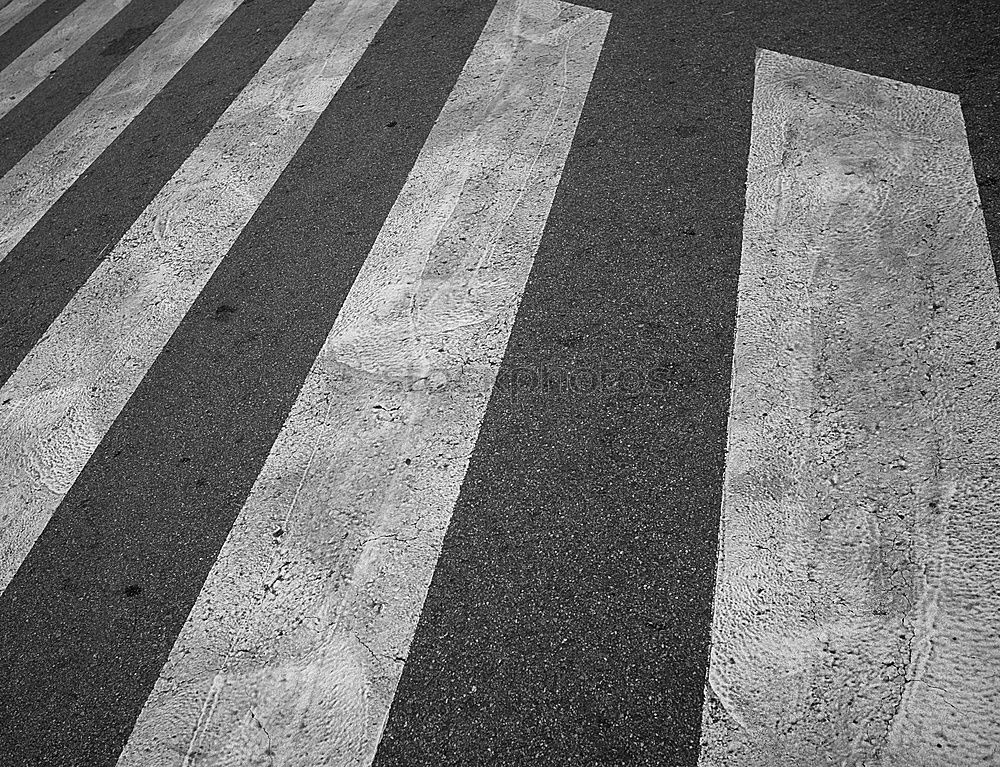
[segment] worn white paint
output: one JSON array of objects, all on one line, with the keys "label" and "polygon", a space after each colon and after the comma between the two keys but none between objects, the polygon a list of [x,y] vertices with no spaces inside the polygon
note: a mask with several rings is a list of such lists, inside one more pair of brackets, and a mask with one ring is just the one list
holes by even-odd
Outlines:
[{"label": "worn white paint", "polygon": [[69,115],[0,179],[0,259],[4,258],[55,202],[124,129],[216,30],[242,0],[186,0]]},{"label": "worn white paint", "polygon": [[286,766],[367,765],[373,757],[505,346],[607,29],[609,14],[550,0],[501,0],[490,18],[371,251],[141,715],[119,765],[239,765],[272,762]]},{"label": "worn white paint", "polygon": [[307,135],[394,5],[394,0],[317,0],[117,245],[113,248],[0,391],[0,541],[0,587],[4,589],[69,488],[219,263]]},{"label": "worn white paint", "polygon": [[7,32],[40,5],[45,0],[11,0],[0,8],[0,35]]},{"label": "worn white paint", "polygon": [[60,21],[0,73],[0,119],[12,109],[122,9],[128,4],[131,0],[87,0]]},{"label": "worn white paint", "polygon": [[1000,764],[1000,432],[1000,301],[958,97],[761,50],[757,66],[713,640],[700,765],[752,767],[851,765],[926,767]]}]

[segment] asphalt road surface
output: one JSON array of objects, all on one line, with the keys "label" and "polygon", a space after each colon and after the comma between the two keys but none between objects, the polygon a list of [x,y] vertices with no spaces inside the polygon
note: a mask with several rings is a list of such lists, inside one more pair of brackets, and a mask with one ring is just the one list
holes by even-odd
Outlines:
[{"label": "asphalt road surface", "polygon": [[0,7],[0,749],[4,765],[945,765],[1000,764],[999,605],[996,419],[997,267],[1000,221],[1000,6],[992,2],[560,2],[554,0],[12,0]]}]

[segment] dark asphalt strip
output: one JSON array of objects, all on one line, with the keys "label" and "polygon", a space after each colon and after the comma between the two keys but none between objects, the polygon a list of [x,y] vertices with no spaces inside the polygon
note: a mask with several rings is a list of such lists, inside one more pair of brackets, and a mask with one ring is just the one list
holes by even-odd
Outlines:
[{"label": "dark asphalt strip", "polygon": [[678,765],[694,759],[710,620],[743,200],[740,191],[746,165],[752,49],[735,79],[692,40],[690,27],[715,17],[704,4],[649,4],[615,13],[461,492],[376,760],[376,765]]},{"label": "dark asphalt strip", "polygon": [[[65,498],[0,601],[0,750],[7,765],[108,765],[113,764],[317,354],[352,283],[491,10],[492,3],[457,0],[401,0],[226,257]],[[271,4],[253,3],[262,12]]]},{"label": "dark asphalt strip", "polygon": [[0,175],[5,174],[50,131],[82,102],[100,82],[152,33],[159,24],[174,10],[181,0],[133,0],[18,104],[0,119]]},{"label": "dark asphalt strip", "polygon": [[429,765],[695,765],[707,664],[727,415],[755,45],[962,93],[987,214],[995,217],[997,153],[997,14],[986,1],[953,8],[937,3],[787,2],[609,3],[611,27],[447,536],[377,757],[377,767]]},{"label": "dark asphalt strip", "polygon": [[46,0],[23,18],[0,37],[0,71],[6,67],[85,0]]},{"label": "dark asphalt strip", "polygon": [[[6,381],[106,254],[117,243],[163,186],[183,163],[306,10],[313,0],[291,0],[281,3],[242,4],[32,228],[0,263],[0,382]],[[67,90],[55,92],[51,110],[62,111],[77,95]]]}]

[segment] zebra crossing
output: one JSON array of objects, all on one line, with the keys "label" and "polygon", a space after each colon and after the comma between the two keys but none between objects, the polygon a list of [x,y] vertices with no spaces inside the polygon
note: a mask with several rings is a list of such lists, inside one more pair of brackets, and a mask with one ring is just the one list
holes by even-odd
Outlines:
[{"label": "zebra crossing", "polygon": [[[0,391],[8,406],[3,448],[10,480],[3,506],[17,513],[5,526],[11,540],[4,548],[2,585],[6,585],[69,488],[222,259],[308,133],[390,8],[386,3],[359,19],[343,19],[342,4],[320,3],[307,12],[117,244],[113,246]],[[357,37],[339,36],[348,56],[341,62],[323,46],[326,38],[336,36],[345,25]]]},{"label": "zebra crossing", "polygon": [[[862,74],[844,61],[766,40],[789,10],[780,2],[718,8],[546,0],[10,0],[0,17],[0,561],[0,755],[11,765],[805,764],[959,765],[997,761],[997,623],[991,419],[997,289],[988,243],[995,197],[976,180],[995,158],[981,146],[990,83],[961,97],[926,87],[926,72]],[[857,420],[881,425],[865,443],[847,434]],[[862,29],[863,9],[845,11],[846,31]]]},{"label": "zebra crossing", "polygon": [[34,10],[44,0],[11,0],[0,8],[0,34],[4,34]]},{"label": "zebra crossing", "polygon": [[219,4],[187,0],[119,67],[76,109],[4,175],[0,183],[0,199],[4,200],[3,217],[0,221],[4,233],[0,245],[0,256],[6,257],[14,247],[157,94],[222,23],[237,4],[233,1]]},{"label": "zebra crossing", "polygon": [[3,70],[0,76],[0,91],[5,95],[0,104],[0,118],[18,104],[46,78],[50,72],[56,69],[111,18],[127,4],[127,0],[94,0],[80,6],[54,26],[48,33]]},{"label": "zebra crossing", "polygon": [[[286,743],[288,762],[346,764],[371,762],[496,371],[607,24],[607,14],[553,2],[527,11],[516,4],[496,5],[354,283],[150,697],[119,763],[141,765],[181,751],[187,761],[248,763],[274,742]],[[270,722],[266,738],[255,720]]]}]

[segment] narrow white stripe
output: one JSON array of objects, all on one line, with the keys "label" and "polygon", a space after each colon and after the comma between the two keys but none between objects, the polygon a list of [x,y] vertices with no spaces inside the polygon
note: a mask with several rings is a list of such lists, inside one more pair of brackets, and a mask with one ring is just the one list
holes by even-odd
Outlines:
[{"label": "narrow white stripe", "polygon": [[1000,301],[958,97],[762,50],[757,65],[713,640],[700,765],[765,766],[867,764],[907,766],[997,764],[1000,737],[1000,514],[997,509],[1000,474],[1000,359]]},{"label": "narrow white stripe", "polygon": [[79,6],[51,29],[0,73],[0,119],[6,114],[77,50],[109,20],[128,4],[131,0],[89,0]]},{"label": "narrow white stripe", "polygon": [[284,765],[366,765],[372,758],[405,657],[607,29],[609,14],[550,0],[501,0],[488,22],[365,263],[140,718],[119,766],[252,764],[270,754]]},{"label": "narrow white stripe", "polygon": [[393,5],[395,0],[319,0],[302,18],[190,156],[71,301],[0,391],[0,559],[0,588],[5,588],[51,515],[203,287],[356,62]]},{"label": "narrow white stripe", "polygon": [[7,32],[40,5],[45,0],[10,0],[12,1],[0,8],[0,35]]},{"label": "narrow white stripe", "polygon": [[4,258],[51,206],[122,131],[216,30],[242,0],[185,0],[107,79],[0,180],[0,259]]}]

